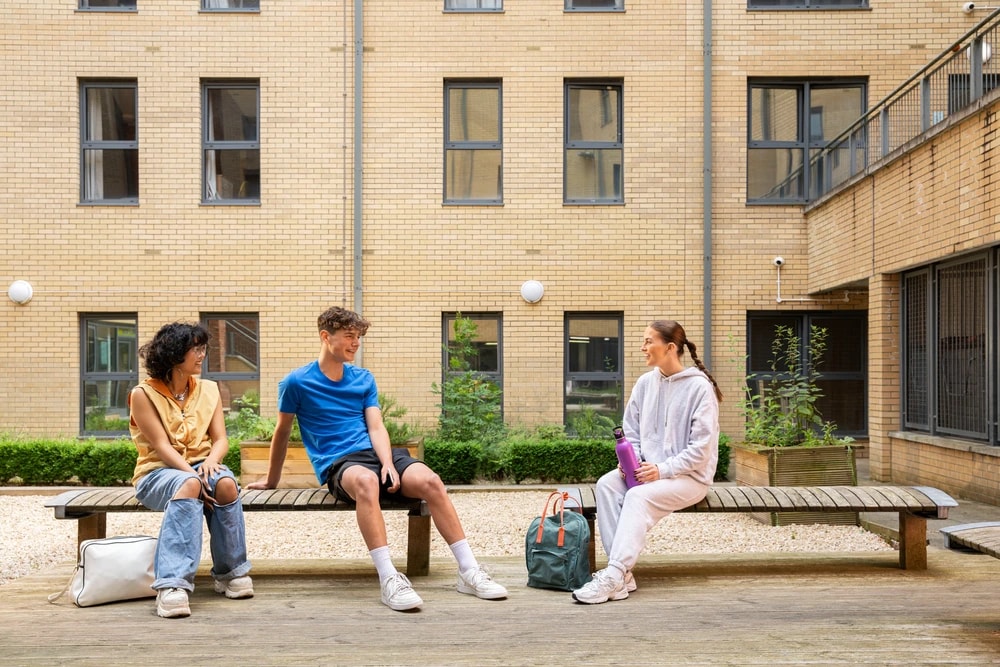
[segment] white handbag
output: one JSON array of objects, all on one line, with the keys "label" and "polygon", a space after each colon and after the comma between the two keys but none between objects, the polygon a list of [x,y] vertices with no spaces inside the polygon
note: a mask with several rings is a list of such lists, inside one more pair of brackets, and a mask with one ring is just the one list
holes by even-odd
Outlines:
[{"label": "white handbag", "polygon": [[151,588],[154,581],[154,562],[157,539],[149,536],[118,536],[109,538],[85,540],[81,545],[78,564],[68,585],[62,592],[49,596],[49,601],[53,602],[67,593],[74,604],[82,608],[112,602],[156,596],[157,592]]}]

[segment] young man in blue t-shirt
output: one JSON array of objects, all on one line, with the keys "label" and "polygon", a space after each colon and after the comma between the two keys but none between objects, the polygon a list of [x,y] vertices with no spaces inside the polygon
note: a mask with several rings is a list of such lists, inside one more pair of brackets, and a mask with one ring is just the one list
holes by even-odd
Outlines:
[{"label": "young man in blue t-shirt", "polygon": [[410,457],[405,449],[391,449],[388,433],[383,422],[373,373],[352,363],[370,323],[354,312],[333,306],[317,318],[321,345],[318,360],[291,372],[279,383],[278,418],[271,444],[267,480],[246,485],[250,489],[275,488],[280,480],[294,418],[297,416],[303,443],[318,478],[341,500],[355,503],[358,524],[381,580],[381,601],[395,611],[418,608],[422,603],[406,576],[396,570],[390,558],[385,524],[379,498],[397,494],[426,501],[436,528],[449,545],[458,563],[458,591],[485,599],[504,599],[508,592],[480,566],[472,552],[455,509],[439,476],[420,460]]}]

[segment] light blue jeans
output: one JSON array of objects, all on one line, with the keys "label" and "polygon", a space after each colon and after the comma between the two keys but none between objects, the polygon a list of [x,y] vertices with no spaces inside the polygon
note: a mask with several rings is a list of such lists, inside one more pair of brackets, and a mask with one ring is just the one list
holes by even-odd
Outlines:
[{"label": "light blue jeans", "polygon": [[[215,580],[226,581],[245,576],[252,569],[246,551],[245,528],[242,505],[239,499],[227,505],[210,507],[198,499],[187,498],[173,499],[186,480],[198,477],[192,473],[171,468],[159,468],[142,477],[136,485],[136,498],[147,508],[164,512],[155,557],[155,578],[152,589],[178,588],[193,592],[195,575],[201,559],[202,543],[202,518],[206,519],[210,535],[210,547],[213,564],[211,575]],[[236,481],[231,471],[224,467],[208,481],[213,496],[218,481],[226,476]],[[193,466],[197,471],[200,463]]]}]

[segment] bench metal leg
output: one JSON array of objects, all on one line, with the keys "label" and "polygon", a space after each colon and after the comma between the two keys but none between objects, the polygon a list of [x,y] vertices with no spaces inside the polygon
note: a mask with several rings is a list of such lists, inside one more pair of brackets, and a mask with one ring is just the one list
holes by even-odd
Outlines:
[{"label": "bench metal leg", "polygon": [[407,565],[406,572],[408,577],[429,575],[431,517],[411,514],[408,519]]},{"label": "bench metal leg", "polygon": [[927,570],[927,519],[903,512],[899,512],[899,560],[901,569],[922,570]]},{"label": "bench metal leg", "polygon": [[85,540],[92,539],[101,539],[107,537],[106,518],[106,513],[98,513],[83,517],[78,519],[78,550]]}]

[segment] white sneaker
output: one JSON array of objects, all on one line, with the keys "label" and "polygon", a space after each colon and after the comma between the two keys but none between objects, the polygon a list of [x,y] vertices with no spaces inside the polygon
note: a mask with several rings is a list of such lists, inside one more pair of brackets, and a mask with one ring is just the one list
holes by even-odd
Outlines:
[{"label": "white sneaker", "polygon": [[632,571],[627,571],[625,577],[624,582],[625,586],[625,590],[630,593],[637,590],[637,585],[634,577]]},{"label": "white sneaker", "polygon": [[617,571],[610,568],[606,568],[595,573],[589,583],[571,593],[574,599],[585,604],[600,604],[610,600],[614,601],[626,599],[629,595],[623,578],[619,578]]},{"label": "white sneaker", "polygon": [[461,593],[474,595],[481,599],[493,600],[506,598],[508,594],[506,588],[495,582],[483,566],[479,564],[477,568],[466,573],[459,572],[457,590]]},{"label": "white sneaker", "polygon": [[250,576],[243,576],[227,581],[214,580],[214,589],[216,593],[224,594],[228,599],[237,599],[250,598],[254,596],[253,584]]},{"label": "white sneaker", "polygon": [[191,615],[189,604],[188,594],[186,590],[178,588],[167,588],[158,590],[157,599],[157,615],[164,618],[171,618],[186,617]]},{"label": "white sneaker", "polygon": [[424,602],[413,589],[407,577],[401,573],[397,572],[381,583],[381,602],[395,611],[403,611],[419,607]]}]

